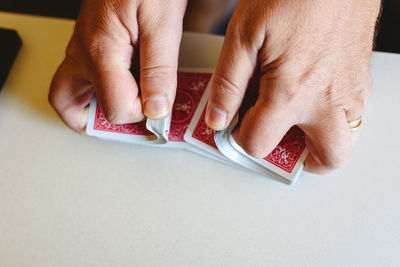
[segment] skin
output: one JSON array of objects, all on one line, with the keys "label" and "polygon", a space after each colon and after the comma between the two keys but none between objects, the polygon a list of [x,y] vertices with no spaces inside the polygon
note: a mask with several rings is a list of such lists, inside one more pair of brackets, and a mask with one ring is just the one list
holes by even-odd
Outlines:
[{"label": "skin", "polygon": [[[83,132],[85,128],[87,117],[86,107],[95,92],[105,116],[110,123],[130,123],[143,120],[145,116],[154,119],[162,119],[170,113],[175,96],[179,47],[182,33],[182,24],[187,2],[182,0],[85,0],[82,5],[73,35],[67,49],[65,58],[54,76],[49,93],[49,102],[67,125],[76,131]],[[140,85],[141,91],[139,96],[138,84],[130,71],[131,67],[137,70],[140,65]],[[133,61],[139,56],[140,60]]]},{"label": "skin", "polygon": [[[375,24],[380,8],[379,0],[357,0],[341,1],[311,0],[307,1],[289,0],[241,0],[237,6],[228,28],[224,44],[212,83],[212,90],[207,109],[206,117],[207,125],[216,130],[222,130],[228,126],[239,109],[249,81],[256,68],[261,70],[259,97],[255,105],[247,111],[239,129],[234,132],[235,139],[251,156],[264,157],[273,150],[291,126],[297,125],[306,133],[306,143],[310,153],[306,161],[306,170],[318,173],[323,173],[339,167],[348,161],[353,146],[359,135],[359,130],[350,133],[347,122],[361,116],[371,88],[369,65],[373,42]],[[85,108],[95,92],[107,119],[112,123],[123,123],[136,122],[148,117],[154,119],[164,118],[171,110],[176,88],[176,76],[178,52],[186,1],[179,0],[85,0],[65,58],[55,75],[49,92],[49,101],[67,125],[79,132],[84,131],[87,116]],[[210,12],[219,10],[222,2],[205,0],[196,4],[201,7],[199,17],[207,18],[204,3],[214,4]],[[136,68],[140,64],[140,95],[136,81],[130,71],[130,67]],[[196,24],[186,17],[188,28],[196,29]],[[208,17],[217,22],[219,17],[213,14]],[[133,60],[140,53],[140,63]],[[225,1],[229,7],[235,0]],[[189,8],[189,14],[196,10]],[[221,14],[227,13],[222,8]]]},{"label": "skin", "polygon": [[247,111],[239,129],[234,132],[234,137],[247,153],[258,158],[262,158],[269,154],[293,125],[298,125],[305,133],[307,146],[310,152],[305,164],[308,171],[322,173],[338,168],[348,161],[354,144],[359,135],[359,130],[350,133],[347,122],[360,117],[369,95],[371,84],[369,65],[373,42],[375,24],[380,8],[380,1],[372,0],[332,1],[314,0],[306,1],[290,0],[286,1],[242,0],[238,5],[230,22],[222,51],[214,77],[206,115],[207,125],[216,130],[221,130],[227,127],[239,109],[249,80],[256,68],[261,70],[259,97],[255,105]]}]

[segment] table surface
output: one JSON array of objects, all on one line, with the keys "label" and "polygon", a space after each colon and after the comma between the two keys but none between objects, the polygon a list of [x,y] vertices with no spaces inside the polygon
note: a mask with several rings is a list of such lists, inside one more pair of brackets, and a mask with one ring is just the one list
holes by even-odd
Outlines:
[{"label": "table surface", "polygon": [[[52,75],[63,57],[65,48],[73,29],[74,21],[0,13],[0,26],[18,29],[24,44],[0,97],[0,266],[243,266],[400,266],[400,176],[397,169],[400,165],[399,117],[400,87],[400,55],[374,53],[372,63],[374,87],[371,99],[365,113],[363,131],[349,164],[343,168],[328,175],[320,176],[303,173],[296,185],[290,186],[244,171],[232,168],[183,150],[171,150],[107,142],[76,134],[63,125],[47,102],[47,92]],[[211,67],[215,65],[222,40],[218,37],[190,34],[183,37],[181,66]]]}]

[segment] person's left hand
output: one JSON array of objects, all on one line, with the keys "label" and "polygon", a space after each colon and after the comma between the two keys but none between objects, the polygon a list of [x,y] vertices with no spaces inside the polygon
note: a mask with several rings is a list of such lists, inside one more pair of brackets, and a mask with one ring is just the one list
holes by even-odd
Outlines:
[{"label": "person's left hand", "polygon": [[[87,107],[95,92],[98,103],[108,122],[115,124],[133,123],[148,118],[159,120],[168,116],[172,109],[176,90],[179,47],[182,34],[182,22],[188,0],[83,0],[81,10],[74,31],[66,51],[66,56],[54,76],[49,92],[49,101],[62,120],[72,129],[81,133],[85,132],[87,117]],[[134,77],[132,70],[140,71],[139,77]]]}]

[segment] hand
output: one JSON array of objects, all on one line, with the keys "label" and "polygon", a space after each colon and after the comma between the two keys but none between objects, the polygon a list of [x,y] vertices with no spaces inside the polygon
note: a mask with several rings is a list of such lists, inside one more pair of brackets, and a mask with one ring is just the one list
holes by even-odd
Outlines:
[{"label": "hand", "polygon": [[337,168],[347,162],[354,144],[360,131],[350,132],[346,122],[360,118],[369,95],[371,84],[369,65],[373,42],[375,24],[381,4],[378,0],[325,1],[321,0],[300,1],[266,0],[242,0],[238,5],[230,22],[222,51],[212,84],[212,90],[207,108],[206,121],[212,129],[221,130],[227,127],[239,109],[250,78],[257,68],[261,71],[259,94],[256,104],[248,110],[244,117],[239,129],[233,134],[236,140],[250,155],[261,158],[269,154],[293,125],[298,125],[305,133],[307,146],[310,153],[305,163],[308,171],[322,173]]},{"label": "hand", "polygon": [[[128,123],[140,121],[146,116],[153,119],[161,119],[167,116],[171,109],[175,97],[178,55],[182,31],[182,22],[188,0],[85,0],[82,5],[80,14],[71,40],[68,46],[65,58],[54,76],[49,94],[49,101],[66,124],[76,131],[80,132],[84,131],[87,118],[86,107],[95,92],[101,107],[108,121],[112,123]],[[132,66],[133,58],[140,54],[140,95],[138,85],[131,72],[132,67],[138,69],[138,65]]]}]

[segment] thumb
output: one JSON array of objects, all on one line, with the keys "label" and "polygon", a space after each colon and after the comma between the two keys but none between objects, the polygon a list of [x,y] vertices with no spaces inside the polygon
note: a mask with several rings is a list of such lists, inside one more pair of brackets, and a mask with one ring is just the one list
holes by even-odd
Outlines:
[{"label": "thumb", "polygon": [[250,80],[256,67],[257,59],[257,53],[255,49],[252,49],[252,45],[244,45],[236,31],[228,29],[228,30],[212,82],[210,95],[206,112],[206,121],[209,127],[215,130],[223,130],[228,126],[238,111],[241,104]]},{"label": "thumb", "polygon": [[176,90],[179,47],[182,35],[182,31],[183,9],[176,12],[170,12],[159,18],[144,16],[139,23],[143,29],[140,35],[140,85],[144,109],[144,113],[147,117],[155,120],[164,118],[171,112]]}]

